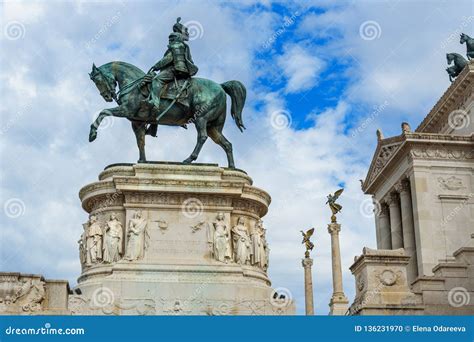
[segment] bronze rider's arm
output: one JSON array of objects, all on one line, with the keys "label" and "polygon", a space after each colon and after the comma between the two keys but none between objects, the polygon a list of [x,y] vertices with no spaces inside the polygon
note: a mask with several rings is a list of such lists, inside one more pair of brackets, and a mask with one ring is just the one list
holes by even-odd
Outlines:
[{"label": "bronze rider's arm", "polygon": [[173,58],[172,54],[170,50],[167,50],[165,53],[164,57],[153,66],[152,69],[154,71],[158,71],[168,66],[173,63]]}]

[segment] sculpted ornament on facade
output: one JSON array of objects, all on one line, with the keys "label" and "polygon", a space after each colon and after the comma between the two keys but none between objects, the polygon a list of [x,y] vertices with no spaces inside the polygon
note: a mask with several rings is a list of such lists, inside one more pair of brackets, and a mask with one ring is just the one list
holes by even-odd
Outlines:
[{"label": "sculpted ornament on facade", "polygon": [[450,176],[452,177],[445,177],[447,178],[439,177],[438,176],[438,180],[440,188],[447,190],[455,191],[457,190],[464,189],[465,187],[463,183],[462,179],[455,176]]},{"label": "sculpted ornament on facade", "polygon": [[[123,195],[118,192],[109,193],[104,195],[99,195],[87,200],[84,207],[87,212],[91,213],[103,208],[117,207],[123,205]],[[97,189],[93,190],[102,190],[102,188],[109,190],[115,191],[112,181],[108,184],[98,184],[102,186],[97,186]]]},{"label": "sculpted ornament on facade", "polygon": [[129,222],[128,230],[127,237],[128,235],[128,240],[125,259],[131,261],[142,259],[144,255],[145,250],[147,247],[148,234],[147,231],[147,220],[144,218],[141,209],[135,213],[133,218]]},{"label": "sculpted ornament on facade", "polygon": [[364,290],[365,286],[365,282],[362,276],[358,276],[360,277],[357,277],[356,281],[356,285],[359,292]]},{"label": "sculpted ornament on facade", "polygon": [[230,242],[230,233],[228,228],[225,222],[225,217],[223,213],[218,213],[216,217],[216,221],[212,223],[212,227],[208,224],[208,241],[211,247],[212,255],[217,261],[228,263],[232,258]]},{"label": "sculpted ornament on facade", "polygon": [[234,258],[237,263],[242,264],[250,264],[251,250],[251,244],[247,228],[245,225],[245,221],[243,217],[239,217],[237,221],[237,225],[232,228],[232,238],[234,245],[233,244],[234,250]]},{"label": "sculpted ornament on facade", "polygon": [[437,149],[427,147],[425,148],[420,148],[412,149],[410,152],[411,157],[415,159],[430,159],[467,160],[474,159],[474,150],[452,149],[441,148]]},{"label": "sculpted ornament on facade", "polygon": [[373,171],[371,172],[371,176],[370,181],[372,181],[380,172],[386,164],[398,149],[399,148],[401,144],[399,142],[398,144],[386,146],[382,146],[380,150],[379,154],[375,161]]},{"label": "sculpted ornament on facade", "polygon": [[192,226],[190,226],[191,228],[192,233],[196,233],[196,232],[201,230],[202,229],[206,229],[208,232],[209,228],[209,224],[205,221],[200,221],[200,222]]},{"label": "sculpted ornament on facade", "polygon": [[167,230],[169,225],[167,221],[160,219],[158,220],[151,221],[158,224],[157,225],[163,235]]},{"label": "sculpted ornament on facade", "polygon": [[45,298],[45,284],[42,280],[26,279],[20,282],[16,285],[15,290],[13,295],[8,295],[3,298],[0,298],[0,302],[2,307],[0,310],[6,312],[10,311],[14,311],[13,307],[20,307],[22,311],[27,312],[34,312],[41,311],[43,302]]},{"label": "sculpted ornament on facade", "polygon": [[396,284],[401,275],[400,271],[396,273],[390,269],[386,269],[381,272],[374,272],[376,276],[384,286],[392,286]]},{"label": "sculpted ornament on facade", "polygon": [[[131,193],[126,195],[128,203],[139,204],[146,204],[169,205],[173,205],[180,206],[185,200],[189,198],[189,195],[183,194],[154,193],[153,193]],[[203,205],[208,206],[232,206],[232,201],[230,197],[221,196],[201,195],[194,195]]]},{"label": "sculpted ornament on facade", "polygon": [[104,240],[103,257],[103,261],[107,263],[112,263],[120,260],[123,254],[123,229],[122,225],[119,221],[115,213],[112,213],[109,220],[106,225],[106,230]]}]

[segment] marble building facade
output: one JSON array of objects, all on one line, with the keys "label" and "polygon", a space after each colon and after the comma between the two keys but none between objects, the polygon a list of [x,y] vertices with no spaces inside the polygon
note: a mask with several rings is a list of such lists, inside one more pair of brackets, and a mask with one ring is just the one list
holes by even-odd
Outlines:
[{"label": "marble building facade", "polygon": [[[366,178],[362,185],[364,193],[372,195],[374,204],[377,250],[365,249],[363,255],[357,258],[351,268],[356,278],[358,292],[351,313],[387,314],[406,311],[407,306],[402,303],[406,296],[411,297],[410,305],[415,305],[418,311],[434,314],[438,313],[451,314],[467,311],[473,313],[473,281],[474,245],[472,241],[474,229],[474,108],[473,84],[474,80],[474,63],[470,62],[450,86],[418,127],[413,132],[408,123],[402,123],[400,135],[384,139],[382,131],[377,131],[378,144]],[[404,290],[386,301],[379,300],[377,309],[360,308],[362,283],[369,284],[370,273],[361,270],[383,264],[391,266],[385,269],[399,268],[398,281],[405,284]],[[461,310],[450,304],[439,310],[430,310],[437,304],[448,304],[449,290],[458,286],[464,301],[468,301]],[[397,310],[386,310],[387,305],[397,305]],[[387,292],[391,292],[390,288],[383,288]]]}]

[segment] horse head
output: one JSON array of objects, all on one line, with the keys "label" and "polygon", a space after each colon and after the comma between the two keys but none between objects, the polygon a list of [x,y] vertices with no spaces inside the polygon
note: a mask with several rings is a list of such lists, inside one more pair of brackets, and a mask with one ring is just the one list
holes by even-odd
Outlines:
[{"label": "horse head", "polygon": [[91,79],[95,84],[99,91],[101,96],[103,97],[106,102],[112,102],[117,97],[115,89],[116,87],[116,82],[113,76],[105,73],[100,67],[98,68],[93,64],[91,73],[89,75]]},{"label": "horse head", "polygon": [[472,39],[472,38],[467,35],[468,34],[462,33],[461,32],[460,39],[460,44],[465,44],[463,43],[467,42]]},{"label": "horse head", "polygon": [[452,65],[450,64],[454,61],[455,57],[455,54],[453,53],[447,53],[446,55],[447,63],[448,65]]}]

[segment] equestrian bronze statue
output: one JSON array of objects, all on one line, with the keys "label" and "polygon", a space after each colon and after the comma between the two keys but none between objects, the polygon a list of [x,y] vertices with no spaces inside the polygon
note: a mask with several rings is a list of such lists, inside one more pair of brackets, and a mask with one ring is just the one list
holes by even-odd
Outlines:
[{"label": "equestrian bronze statue", "polygon": [[[457,53],[449,53],[446,55],[448,67],[446,70],[449,76],[450,82],[453,82],[455,78],[459,75],[464,68],[474,57],[474,39],[464,33],[461,33],[460,38],[460,44],[466,44],[466,52],[467,60],[461,55]],[[452,64],[452,66],[448,66]]]},{"label": "equestrian bronze statue", "polygon": [[156,136],[158,125],[179,126],[186,128],[187,124],[194,123],[197,131],[197,142],[190,156],[183,163],[190,163],[196,160],[203,145],[209,137],[226,151],[229,168],[235,168],[233,156],[232,145],[222,133],[226,117],[226,93],[231,99],[231,116],[241,132],[245,127],[242,120],[242,112],[246,98],[246,88],[241,82],[234,80],[220,84],[207,79],[191,77],[197,73],[198,69],[193,62],[189,46],[185,43],[189,37],[186,27],[180,23],[179,17],[169,37],[169,45],[164,57],[153,66],[147,74],[138,68],[128,63],[117,61],[108,63],[98,67],[93,64],[90,78],[94,82],[105,101],[110,102],[117,101],[117,107],[102,110],[96,119],[91,125],[89,137],[90,143],[96,139],[98,128],[105,117],[110,116],[126,118],[131,121],[132,128],[135,134],[139,151],[139,162],[146,162],[145,147],[145,135]]}]

